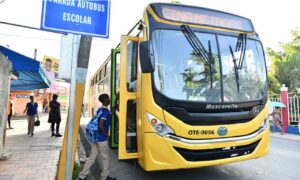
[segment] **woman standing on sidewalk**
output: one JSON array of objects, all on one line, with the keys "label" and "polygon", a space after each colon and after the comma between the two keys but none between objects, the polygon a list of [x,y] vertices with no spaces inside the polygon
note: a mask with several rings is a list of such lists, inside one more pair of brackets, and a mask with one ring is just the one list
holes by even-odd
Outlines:
[{"label": "woman standing on sidewalk", "polygon": [[275,132],[276,131],[276,127],[278,127],[280,129],[282,136],[283,134],[283,130],[280,126],[281,114],[280,107],[275,107],[275,108],[271,114],[269,115],[272,115],[274,123],[273,130],[272,132]]},{"label": "woman standing on sidewalk", "polygon": [[[61,120],[60,107],[60,103],[57,101],[58,95],[54,94],[52,98],[52,100],[49,105],[50,106],[50,110],[49,115],[48,122],[51,123],[51,127],[52,133],[51,137],[53,136],[60,137],[63,135],[59,134],[59,128]],[[54,126],[56,123],[56,134],[54,134]]]},{"label": "woman standing on sidewalk", "polygon": [[30,96],[30,102],[26,104],[26,110],[25,108],[24,113],[26,113],[28,122],[28,135],[34,136],[32,135],[34,135],[34,131],[35,115],[37,118],[37,120],[39,120],[38,111],[37,112],[38,106],[39,105],[35,102],[34,101],[34,97],[32,96]]},{"label": "woman standing on sidewalk", "polygon": [[9,98],[7,110],[8,115],[7,119],[8,125],[8,129],[13,129],[11,126],[11,119],[13,112],[13,105],[14,103],[11,95],[10,93]]}]

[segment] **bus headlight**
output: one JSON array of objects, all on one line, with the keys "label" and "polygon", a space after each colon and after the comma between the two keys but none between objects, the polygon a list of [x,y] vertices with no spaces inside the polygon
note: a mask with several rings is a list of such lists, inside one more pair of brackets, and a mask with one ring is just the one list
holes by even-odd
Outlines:
[{"label": "bus headlight", "polygon": [[266,129],[268,124],[268,119],[266,116],[262,122],[261,122],[259,130],[260,129]]},{"label": "bus headlight", "polygon": [[164,131],[166,127],[162,124],[159,124],[155,127],[157,132],[161,134],[162,132],[163,134],[163,130]]},{"label": "bus headlight", "polygon": [[149,122],[153,128],[160,136],[164,136],[168,134],[174,134],[174,131],[164,123],[149,113],[146,113],[146,116]]}]

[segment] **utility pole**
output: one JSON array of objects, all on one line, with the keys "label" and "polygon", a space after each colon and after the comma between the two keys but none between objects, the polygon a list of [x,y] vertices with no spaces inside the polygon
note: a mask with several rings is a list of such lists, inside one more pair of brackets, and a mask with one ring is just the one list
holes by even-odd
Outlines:
[{"label": "utility pole", "polygon": [[[86,78],[92,40],[92,38],[85,36],[81,36],[80,41],[77,59],[76,63],[72,62],[72,69],[70,102],[68,118],[67,124],[64,137],[62,151],[61,151],[57,177],[58,180],[71,180],[73,172],[74,163],[76,151],[77,143],[77,139],[79,131],[80,124],[80,120],[82,104],[84,95]],[[73,68],[75,64],[75,69]]]},{"label": "utility pole", "polygon": [[32,58],[36,60],[37,58],[37,48],[35,48],[34,51],[34,58]]}]

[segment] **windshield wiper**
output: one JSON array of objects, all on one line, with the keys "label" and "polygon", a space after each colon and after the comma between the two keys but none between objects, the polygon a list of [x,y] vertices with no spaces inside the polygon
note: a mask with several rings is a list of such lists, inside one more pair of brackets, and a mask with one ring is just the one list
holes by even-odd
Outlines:
[{"label": "windshield wiper", "polygon": [[[237,40],[237,43],[235,48],[235,52],[234,53],[230,44],[229,47],[230,51],[233,61],[234,65],[234,69],[236,80],[237,88],[238,92],[240,92],[239,75],[239,74],[238,70],[242,69],[245,55],[246,50],[247,38],[247,34],[240,34]],[[240,55],[239,59],[236,58],[235,55],[239,50],[241,52]],[[238,65],[237,63],[238,60]]]},{"label": "windshield wiper", "polygon": [[209,66],[210,85],[210,89],[214,88],[213,87],[212,67],[212,64],[214,64],[214,60],[212,54],[210,41],[208,41],[208,53],[201,42],[195,34],[188,25],[182,25],[181,28],[183,33],[185,37],[188,41],[191,46],[194,50],[197,56],[201,57],[200,58],[205,60],[205,64],[208,64]]},{"label": "windshield wiper", "polygon": [[242,69],[244,59],[246,50],[247,38],[247,34],[240,34],[238,38],[235,50],[235,52],[241,51],[239,59],[239,62],[237,66],[238,69]]},{"label": "windshield wiper", "polygon": [[239,75],[238,71],[237,62],[236,63],[237,60],[236,59],[233,51],[231,45],[229,45],[230,52],[233,60],[234,65],[234,69],[236,81],[238,93],[239,93],[240,89],[239,80]]},{"label": "windshield wiper", "polygon": [[204,58],[205,62],[208,64],[213,64],[213,59],[208,53],[201,42],[190,28],[188,25],[181,25],[181,29],[184,35],[193,49],[194,49],[195,53],[200,57]]}]

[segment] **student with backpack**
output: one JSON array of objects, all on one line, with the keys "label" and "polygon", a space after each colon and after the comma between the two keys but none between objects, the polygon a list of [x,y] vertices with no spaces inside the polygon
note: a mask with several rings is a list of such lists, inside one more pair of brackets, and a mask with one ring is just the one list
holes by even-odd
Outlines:
[{"label": "student with backpack", "polygon": [[108,95],[109,94],[101,94],[98,99],[102,104],[102,105],[98,110],[95,117],[89,122],[86,129],[87,133],[87,136],[89,140],[92,144],[91,151],[89,156],[85,162],[83,169],[79,175],[79,180],[86,179],[87,176],[91,167],[96,159],[96,158],[99,153],[99,151],[103,158],[103,171],[102,171],[100,180],[115,180],[116,178],[109,177],[110,169],[110,153],[109,142],[108,144],[109,137],[108,132],[111,121],[110,112],[108,108],[108,106],[110,103],[110,99]]}]

